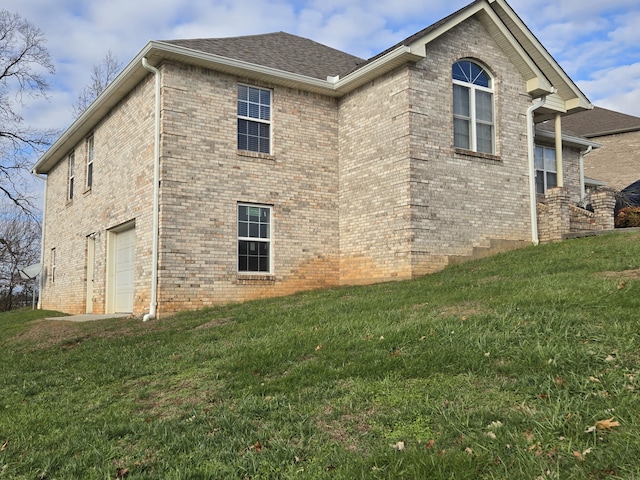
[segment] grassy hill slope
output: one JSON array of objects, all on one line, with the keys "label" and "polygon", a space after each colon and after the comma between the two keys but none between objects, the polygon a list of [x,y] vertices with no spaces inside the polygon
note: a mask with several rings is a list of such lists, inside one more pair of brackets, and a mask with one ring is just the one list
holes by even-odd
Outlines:
[{"label": "grassy hill slope", "polygon": [[0,344],[3,353],[0,374],[0,478],[35,479],[187,479],[383,478],[392,479],[531,479],[640,478],[640,233],[601,236],[524,249],[456,266],[418,280],[363,287],[338,288],[190,313],[151,322],[117,319],[80,324],[40,319],[46,312],[25,311],[0,315]]}]

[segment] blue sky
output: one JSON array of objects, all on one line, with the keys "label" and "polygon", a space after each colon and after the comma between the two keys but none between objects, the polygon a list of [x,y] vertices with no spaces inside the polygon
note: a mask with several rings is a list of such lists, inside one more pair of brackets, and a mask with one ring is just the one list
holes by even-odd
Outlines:
[{"label": "blue sky", "polygon": [[[72,120],[70,107],[90,78],[92,65],[99,63],[110,49],[126,65],[149,40],[206,37],[220,37],[282,31],[300,35],[365,58],[372,56],[467,4],[469,0],[297,0],[114,0],[0,0],[0,8],[21,14],[43,31],[56,66],[56,75],[52,78],[50,101],[33,101],[23,115],[30,124],[43,128],[65,128]],[[640,2],[635,0],[510,0],[510,5],[593,103],[600,106],[640,116]]]}]

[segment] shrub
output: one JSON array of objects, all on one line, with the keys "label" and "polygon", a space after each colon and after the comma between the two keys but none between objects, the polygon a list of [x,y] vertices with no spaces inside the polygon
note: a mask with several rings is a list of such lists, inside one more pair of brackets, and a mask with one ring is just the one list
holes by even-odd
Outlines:
[{"label": "shrub", "polygon": [[640,227],[640,207],[625,207],[620,210],[617,215],[615,219],[615,227],[618,228],[636,227]]}]

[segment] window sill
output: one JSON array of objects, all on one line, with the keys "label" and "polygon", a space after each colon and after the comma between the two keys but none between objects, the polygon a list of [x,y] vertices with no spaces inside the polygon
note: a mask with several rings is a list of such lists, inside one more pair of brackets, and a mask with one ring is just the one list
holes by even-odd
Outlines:
[{"label": "window sill", "polygon": [[84,192],[83,190],[83,195],[87,195],[91,193],[92,191],[92,187],[85,187]]},{"label": "window sill", "polygon": [[468,157],[472,157],[478,159],[485,160],[491,163],[502,163],[501,157],[496,155],[483,153],[455,147],[454,150],[455,154]]},{"label": "window sill", "polygon": [[262,160],[268,163],[275,163],[275,156],[270,154],[266,154],[262,153],[243,150],[238,150],[236,155],[242,159],[255,159]]},{"label": "window sill", "polygon": [[244,273],[239,273],[237,274],[236,285],[273,285],[275,282],[275,278],[272,274],[264,273],[266,274]]}]

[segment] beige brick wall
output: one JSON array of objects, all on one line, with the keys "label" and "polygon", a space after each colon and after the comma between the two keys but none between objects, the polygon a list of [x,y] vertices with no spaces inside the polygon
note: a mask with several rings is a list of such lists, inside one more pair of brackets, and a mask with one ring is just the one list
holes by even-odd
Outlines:
[{"label": "beige brick wall", "polygon": [[[478,21],[471,18],[428,46],[429,57],[414,66],[401,67],[339,99],[257,82],[197,67],[175,64],[162,65],[162,125],[160,201],[159,314],[336,285],[408,278],[440,269],[452,259],[526,243],[531,237],[525,113],[531,103],[523,79]],[[42,306],[78,314],[86,309],[87,235],[95,234],[94,313],[108,310],[108,248],[115,228],[135,220],[136,238],[134,314],[147,313],[150,300],[153,152],[153,80],[150,75],[95,128],[94,186],[84,193],[84,142],[76,146],[76,195],[72,202],[66,202],[67,164],[64,160],[51,172],[48,182],[44,265],[49,265],[51,247],[57,249],[57,282],[46,281]],[[474,58],[487,65],[495,79],[496,155],[482,156],[453,149],[451,65],[460,58]],[[237,203],[263,204],[272,206],[273,275],[245,275],[237,273]],[[272,155],[238,152],[236,94],[238,82],[273,89]],[[565,154],[565,176],[572,198],[579,193],[577,152]]]},{"label": "beige brick wall", "polygon": [[[408,277],[435,271],[447,264],[450,258],[474,254],[474,248],[527,243],[531,236],[526,126],[526,112],[531,103],[524,81],[502,51],[478,21],[470,19],[428,45],[428,56],[414,67],[400,69],[364,87],[341,101],[340,108],[341,189],[340,198],[341,275],[344,283]],[[451,66],[460,58],[473,58],[486,65],[495,79],[496,155],[490,156],[461,152],[453,147]],[[572,167],[568,173],[572,182],[577,171]]]},{"label": "beige brick wall", "polygon": [[[416,93],[412,114],[412,172],[413,262],[415,274],[427,273],[440,268],[450,255],[469,255],[474,247],[488,247],[492,240],[526,241],[531,238],[526,126],[526,112],[532,100],[526,93],[525,82],[503,52],[477,20],[471,19],[444,34],[428,46],[428,57],[419,63],[413,72],[412,85]],[[451,66],[462,57],[474,59],[485,65],[493,77],[496,145],[494,157],[462,152],[453,148],[453,116]]]},{"label": "beige brick wall", "polygon": [[[164,71],[164,100],[161,207],[161,229],[159,290],[162,302],[159,313],[254,298],[288,294],[301,290],[336,285],[338,281],[338,237],[337,104],[335,99],[291,89],[261,84],[211,71],[166,64]],[[273,276],[237,274],[237,205],[240,201],[273,206],[272,244],[274,255]],[[236,92],[238,82],[273,89],[273,155],[245,154],[237,150],[237,119]]]},{"label": "beige brick wall", "polygon": [[409,68],[401,68],[343,98],[340,104],[339,128],[340,162],[340,274],[342,283],[365,283],[396,278],[407,278],[411,276],[409,214],[410,186],[409,136]]},{"label": "beige brick wall", "polygon": [[[149,304],[150,270],[148,259],[150,255],[151,205],[153,165],[153,89],[148,80],[143,82],[112,111],[94,130],[94,151],[93,184],[91,189],[86,188],[86,153],[84,140],[75,146],[75,191],[73,200],[67,201],[68,161],[65,157],[48,175],[46,198],[46,222],[44,252],[45,279],[42,294],[42,307],[73,313],[86,312],[87,251],[88,235],[95,234],[94,313],[103,313],[106,307],[107,273],[107,231],[127,222],[136,221],[136,259],[134,308],[139,314]],[[56,282],[51,282],[51,248],[56,248]]]},{"label": "beige brick wall", "polygon": [[619,190],[640,179],[640,130],[626,133],[592,138],[603,146],[594,150],[584,157],[585,176],[607,182],[607,186]]}]

